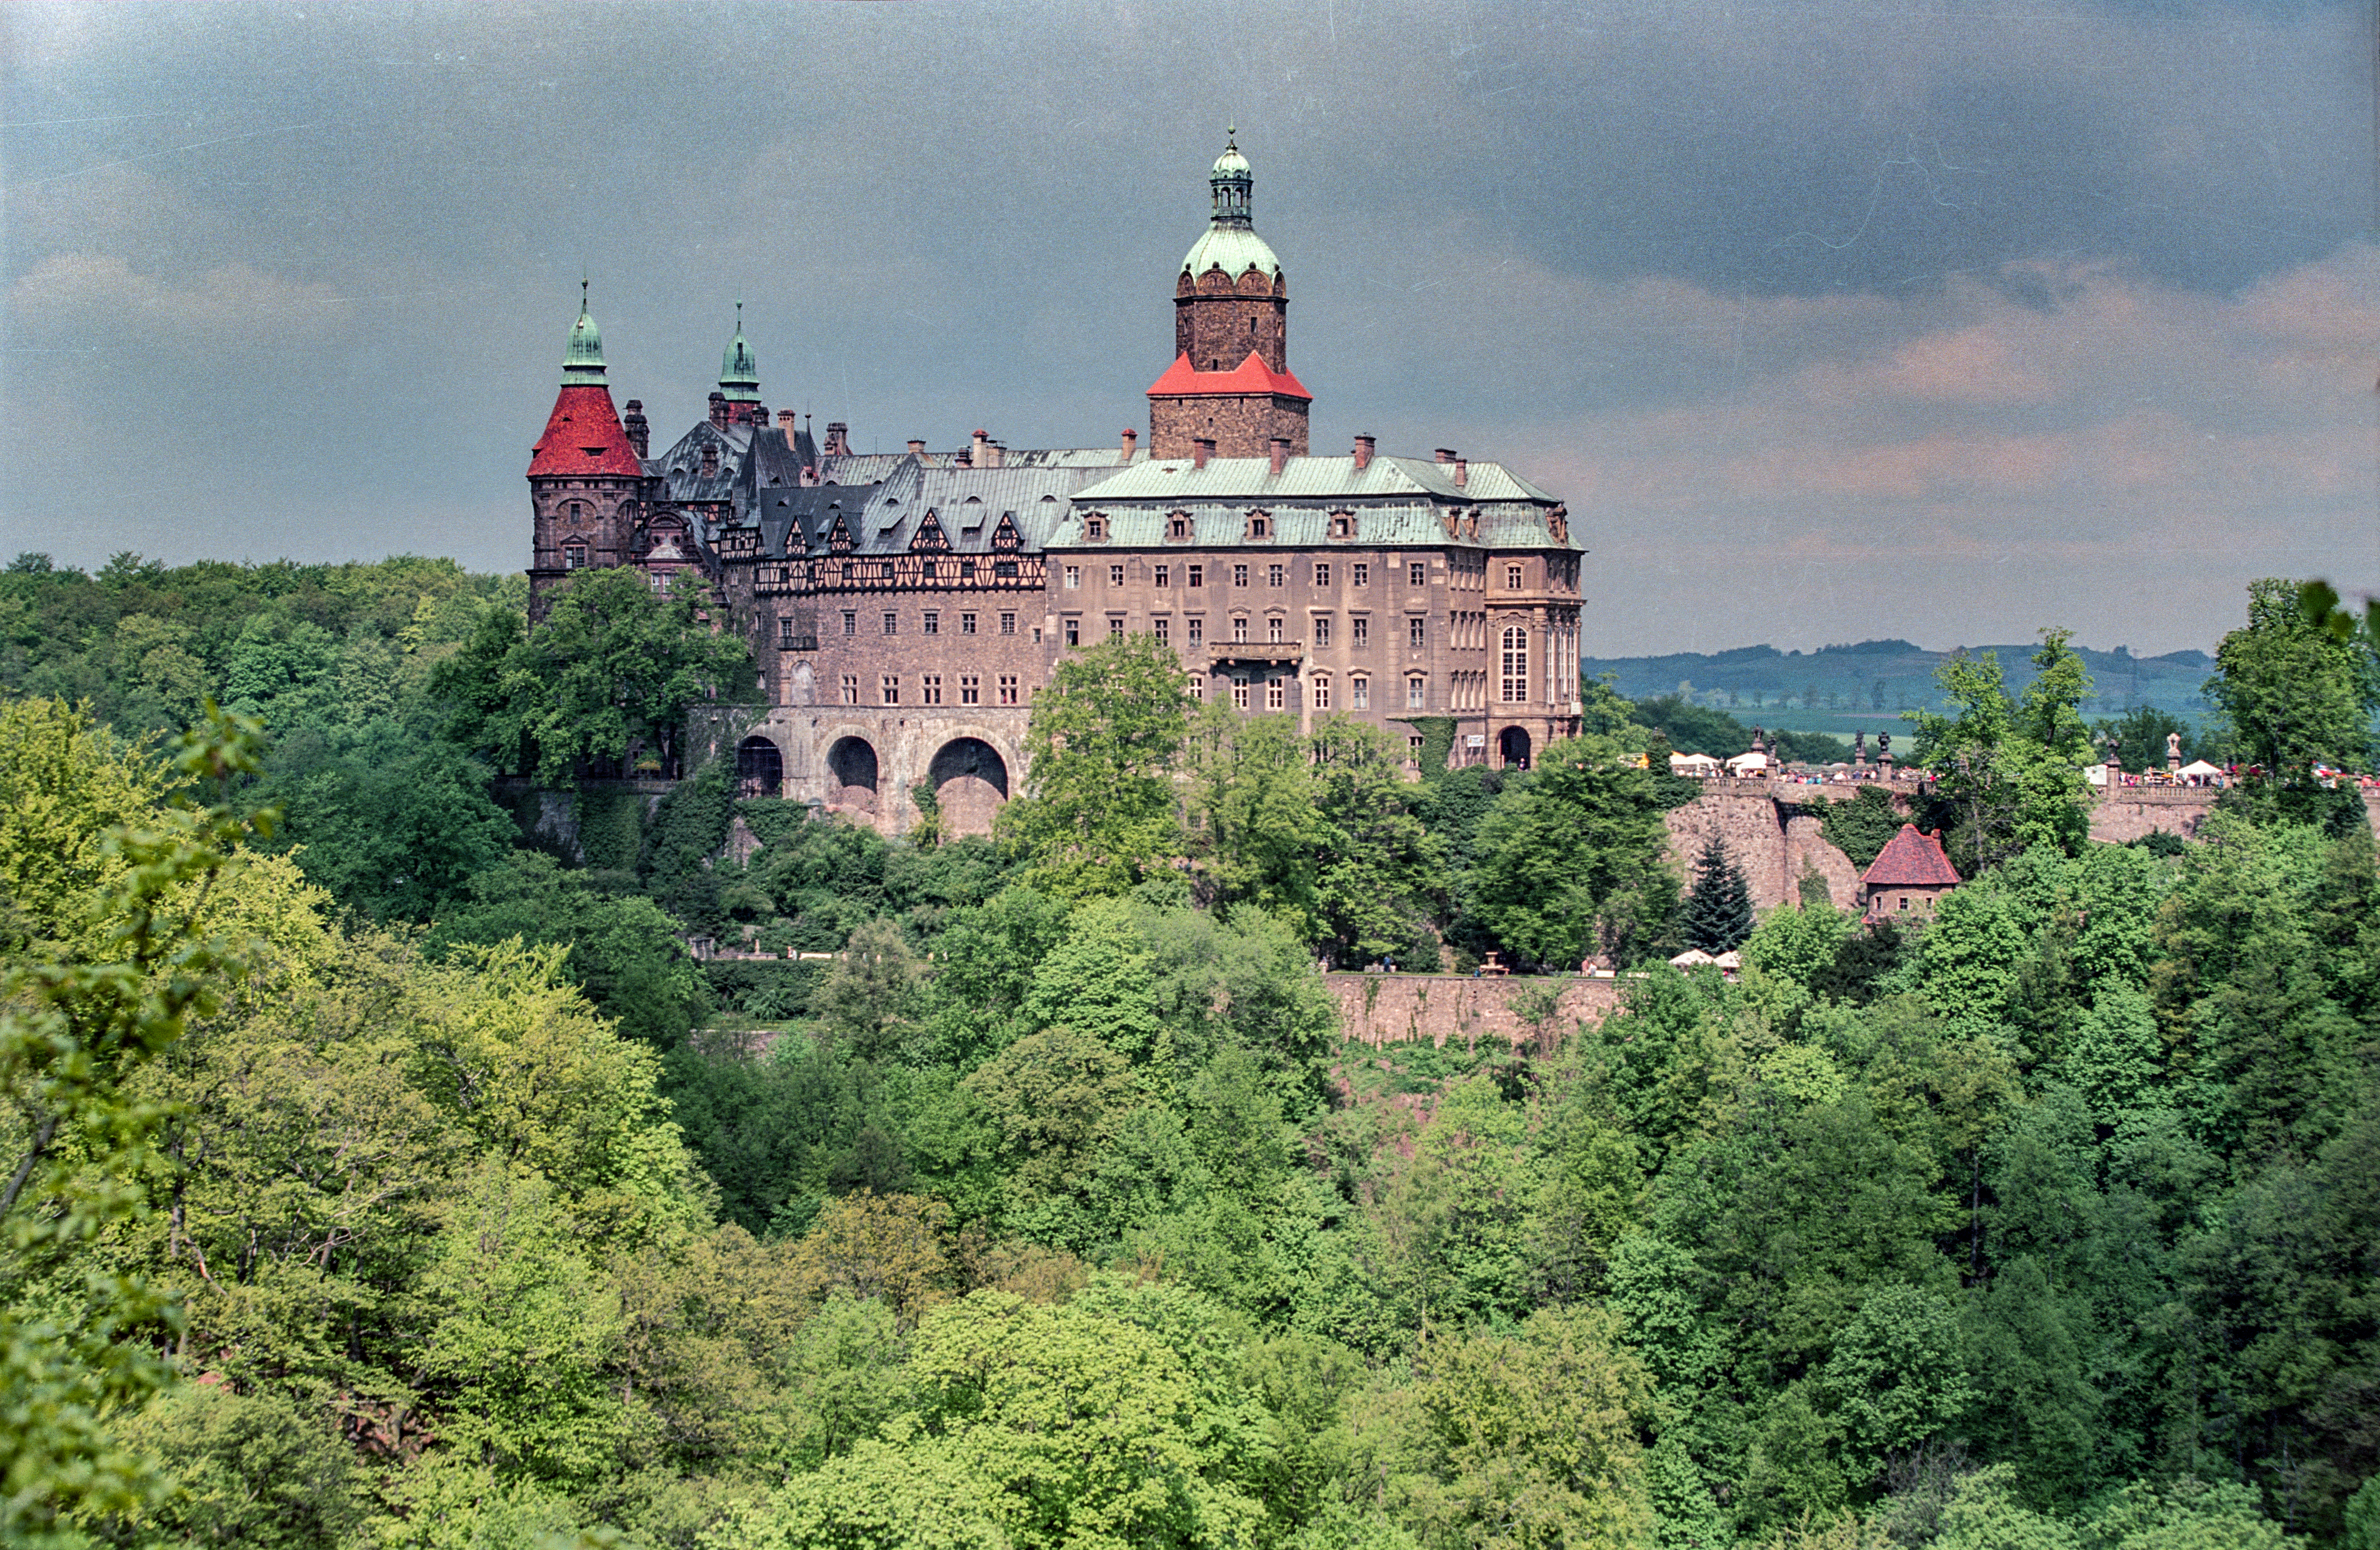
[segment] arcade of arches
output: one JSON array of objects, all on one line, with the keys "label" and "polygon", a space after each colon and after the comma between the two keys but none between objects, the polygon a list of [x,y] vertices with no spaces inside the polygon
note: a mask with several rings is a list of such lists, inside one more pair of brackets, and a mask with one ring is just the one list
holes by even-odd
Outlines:
[{"label": "arcade of arches", "polygon": [[[905,827],[915,817],[906,812],[906,793],[916,791],[919,777],[931,787],[944,836],[989,835],[998,811],[1013,793],[1009,760],[989,741],[967,733],[923,745],[935,750],[913,776],[909,763],[924,751],[894,736],[886,753],[868,736],[848,732],[834,737],[823,755],[823,779],[814,787],[826,808],[879,827]],[[786,780],[787,754],[777,735],[756,733],[744,739],[735,751],[738,794],[750,796],[780,794],[808,782]]]}]

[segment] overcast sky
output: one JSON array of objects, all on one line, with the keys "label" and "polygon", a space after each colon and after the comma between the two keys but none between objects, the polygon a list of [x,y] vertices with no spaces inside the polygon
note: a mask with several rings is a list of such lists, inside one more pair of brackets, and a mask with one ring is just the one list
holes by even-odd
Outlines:
[{"label": "overcast sky", "polygon": [[447,553],[481,571],[527,564],[526,459],[549,407],[584,272],[620,399],[643,399],[659,445],[699,418],[740,298],[770,404],[848,422],[861,450],[953,445],[978,426],[1014,446],[1111,444],[1172,355],[1172,272],[1206,220],[1206,172],[1231,118],[1256,169],[1256,219],[1290,276],[1292,366],[1313,393],[1317,453],[1374,432],[1386,452],[1501,459],[1567,500],[1589,555],[1585,649],[1599,656],[1906,636],[1926,646],[2026,639],[2046,624],[2148,653],[2215,644],[2256,575],[2326,574],[2348,589],[2380,590],[2380,311],[2371,5],[1974,3],[1274,4],[635,6],[15,5],[3,9],[6,338],[0,363],[0,554],[36,549],[89,567],[124,548],[167,560]]}]

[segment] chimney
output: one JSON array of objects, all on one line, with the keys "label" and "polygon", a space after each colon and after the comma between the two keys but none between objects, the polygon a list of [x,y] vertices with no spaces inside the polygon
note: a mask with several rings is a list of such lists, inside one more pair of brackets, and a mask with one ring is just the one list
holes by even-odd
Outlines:
[{"label": "chimney", "polygon": [[719,470],[719,454],[717,442],[706,442],[702,449],[700,466],[702,478],[716,478]]},{"label": "chimney", "polygon": [[643,413],[640,400],[630,399],[626,402],[624,424],[625,434],[634,451],[640,459],[649,455],[649,423]]},{"label": "chimney", "polygon": [[789,450],[797,449],[797,414],[790,409],[780,409],[777,415],[778,427]]},{"label": "chimney", "polygon": [[1270,442],[1270,472],[1272,477],[1279,478],[1284,470],[1286,461],[1290,454],[1291,441],[1288,437],[1273,437]]},{"label": "chimney", "polygon": [[990,439],[986,430],[978,429],[973,432],[970,467],[987,467],[991,466],[989,460]]},{"label": "chimney", "polygon": [[906,443],[909,454],[923,463],[926,456],[926,442],[921,439],[911,439]]},{"label": "chimney", "polygon": [[1434,459],[1440,466],[1451,465],[1458,459],[1455,449],[1442,447],[1435,449]]},{"label": "chimney", "polygon": [[1375,454],[1376,438],[1369,435],[1359,435],[1354,438],[1354,467],[1358,473],[1367,468]]},{"label": "chimney", "polygon": [[1217,443],[1213,437],[1194,439],[1193,468],[1203,469],[1214,453]]},{"label": "chimney", "polygon": [[829,454],[849,454],[851,450],[848,443],[848,428],[846,422],[830,421],[827,427],[826,441],[823,452]]},{"label": "chimney", "polygon": [[1459,488],[1467,486],[1467,460],[1458,457],[1453,459],[1453,483]]},{"label": "chimney", "polygon": [[714,390],[708,396],[708,420],[714,427],[724,429],[728,422],[728,411],[723,393]]},{"label": "chimney", "polygon": [[988,466],[997,468],[1004,466],[1004,457],[1006,449],[1004,443],[995,441],[989,442],[989,460]]},{"label": "chimney", "polygon": [[1136,450],[1137,431],[1128,428],[1122,431],[1119,463],[1131,463]]}]

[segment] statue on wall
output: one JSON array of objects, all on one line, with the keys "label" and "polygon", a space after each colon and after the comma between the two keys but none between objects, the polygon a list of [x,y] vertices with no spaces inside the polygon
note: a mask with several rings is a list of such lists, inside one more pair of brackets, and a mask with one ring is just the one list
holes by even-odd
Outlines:
[{"label": "statue on wall", "polygon": [[2167,736],[2167,748],[2168,769],[2179,769],[2181,764],[2180,748],[2180,738],[2178,732],[2169,732]]}]

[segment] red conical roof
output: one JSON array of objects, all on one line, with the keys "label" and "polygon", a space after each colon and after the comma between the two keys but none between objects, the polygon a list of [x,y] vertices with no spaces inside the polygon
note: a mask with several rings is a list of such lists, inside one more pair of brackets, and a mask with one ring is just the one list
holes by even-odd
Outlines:
[{"label": "red conical roof", "polygon": [[629,442],[605,384],[568,383],[561,388],[544,432],[534,448],[528,477],[573,476],[641,477],[644,468]]},{"label": "red conical roof", "polygon": [[1186,352],[1178,356],[1176,361],[1148,391],[1148,396],[1156,397],[1272,394],[1311,401],[1312,395],[1292,372],[1273,370],[1252,350],[1239,367],[1229,372],[1207,372],[1195,369]]},{"label": "red conical roof", "polygon": [[1946,856],[1937,835],[1919,831],[1913,824],[1904,823],[1868,867],[1861,881],[1869,888],[1955,887],[1962,880]]}]

